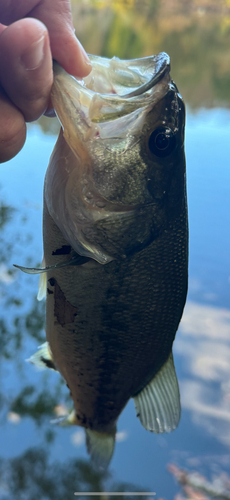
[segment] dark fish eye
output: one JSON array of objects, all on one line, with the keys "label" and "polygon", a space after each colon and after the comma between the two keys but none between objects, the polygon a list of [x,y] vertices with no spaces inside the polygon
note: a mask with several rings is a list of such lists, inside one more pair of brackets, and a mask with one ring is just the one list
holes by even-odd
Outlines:
[{"label": "dark fish eye", "polygon": [[171,129],[163,127],[161,127],[152,132],[152,133],[149,138],[149,142],[148,143],[150,151],[155,155],[162,158],[168,156],[174,149],[176,145],[176,139]]}]

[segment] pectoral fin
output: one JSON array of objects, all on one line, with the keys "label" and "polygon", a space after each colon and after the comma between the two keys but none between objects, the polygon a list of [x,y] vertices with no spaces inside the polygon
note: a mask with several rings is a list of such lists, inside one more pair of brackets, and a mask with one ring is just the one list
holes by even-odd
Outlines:
[{"label": "pectoral fin", "polygon": [[45,272],[44,274],[40,274],[39,281],[38,292],[37,296],[37,300],[40,301],[44,298],[46,297],[47,281],[47,275]]},{"label": "pectoral fin", "polygon": [[23,272],[27,274],[37,274],[46,273],[49,271],[54,271],[52,270],[63,268],[63,267],[81,265],[88,261],[90,259],[87,257],[81,256],[77,254],[73,258],[67,261],[57,263],[57,264],[39,268],[30,268],[13,264],[13,266],[19,269]]},{"label": "pectoral fin", "polygon": [[169,432],[176,428],[180,419],[180,396],[178,383],[173,360],[172,352],[168,359],[161,369],[157,374],[150,382],[138,395],[133,398],[137,415],[145,429],[158,433]]},{"label": "pectoral fin", "polygon": [[[47,275],[46,273],[42,273],[39,277],[39,284],[38,289],[37,300],[40,301],[44,298],[46,297],[47,281]],[[43,256],[43,257],[41,265],[43,267],[47,266],[46,265],[44,254]]]},{"label": "pectoral fin", "polygon": [[51,420],[52,425],[53,424],[56,424],[67,427],[68,426],[77,425],[76,413],[75,410],[73,410],[67,415],[65,415]]}]

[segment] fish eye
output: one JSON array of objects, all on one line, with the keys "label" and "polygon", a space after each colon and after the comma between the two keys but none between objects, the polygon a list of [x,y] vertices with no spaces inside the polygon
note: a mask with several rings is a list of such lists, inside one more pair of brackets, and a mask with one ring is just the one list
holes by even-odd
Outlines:
[{"label": "fish eye", "polygon": [[165,157],[169,155],[174,149],[176,145],[176,140],[175,135],[170,128],[161,127],[153,131],[149,138],[149,142],[148,143],[150,152],[159,157]]}]

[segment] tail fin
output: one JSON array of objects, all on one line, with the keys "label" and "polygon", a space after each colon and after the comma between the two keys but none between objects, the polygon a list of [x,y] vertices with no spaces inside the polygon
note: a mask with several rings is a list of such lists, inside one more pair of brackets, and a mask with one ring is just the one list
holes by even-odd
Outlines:
[{"label": "tail fin", "polygon": [[114,451],[116,431],[115,427],[114,432],[110,433],[102,433],[89,429],[85,429],[86,435],[86,442],[87,450],[91,458],[92,462],[96,469],[101,470],[106,470],[109,464],[112,457]]}]

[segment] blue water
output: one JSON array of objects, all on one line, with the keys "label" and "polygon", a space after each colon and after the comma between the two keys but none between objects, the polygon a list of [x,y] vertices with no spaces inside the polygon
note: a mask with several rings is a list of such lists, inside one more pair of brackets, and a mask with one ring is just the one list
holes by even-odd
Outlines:
[{"label": "blue water", "polygon": [[[118,425],[118,440],[111,466],[112,482],[129,482],[143,490],[148,489],[156,492],[156,498],[172,499],[180,489],[167,470],[167,464],[173,462],[182,467],[195,468],[211,477],[212,473],[229,469],[230,455],[230,287],[229,253],[230,243],[229,220],[230,199],[229,194],[230,177],[229,160],[230,125],[230,112],[218,109],[187,113],[186,139],[187,173],[190,234],[190,255],[188,300],[174,346],[175,363],[181,389],[182,415],[178,429],[171,434],[158,436],[144,431],[135,415],[134,405],[131,400],[120,417]],[[32,398],[42,390],[54,397],[56,391],[57,404],[68,405],[67,392],[58,374],[36,371],[34,367],[23,360],[35,351],[41,340],[32,337],[25,328],[25,335],[21,336],[18,348],[14,342],[11,348],[12,359],[3,359],[0,371],[1,386],[0,413],[0,457],[5,460],[20,456],[27,450],[36,446],[46,451],[50,465],[55,461],[64,464],[76,458],[88,459],[84,443],[82,429],[74,428],[63,429],[50,423],[51,415],[45,413],[39,421],[28,413],[23,416],[16,410],[12,415],[12,405],[21,390],[31,384],[35,391]],[[6,164],[1,165],[1,200],[17,209],[4,231],[5,240],[12,243],[7,269],[14,263],[24,264],[29,259],[33,266],[41,261],[42,251],[42,192],[44,175],[55,140],[54,136],[45,136],[35,124],[29,128],[26,145],[18,156]],[[1,315],[9,326],[9,347],[11,325],[20,310],[26,314],[32,306],[37,292],[38,278],[15,273],[9,283],[5,277],[5,270],[0,268],[0,299],[3,306]],[[11,296],[22,299],[21,309],[13,305],[5,306],[5,297]],[[2,487],[0,479],[0,498],[9,499],[6,486]],[[45,334],[40,330],[41,339]]]}]

